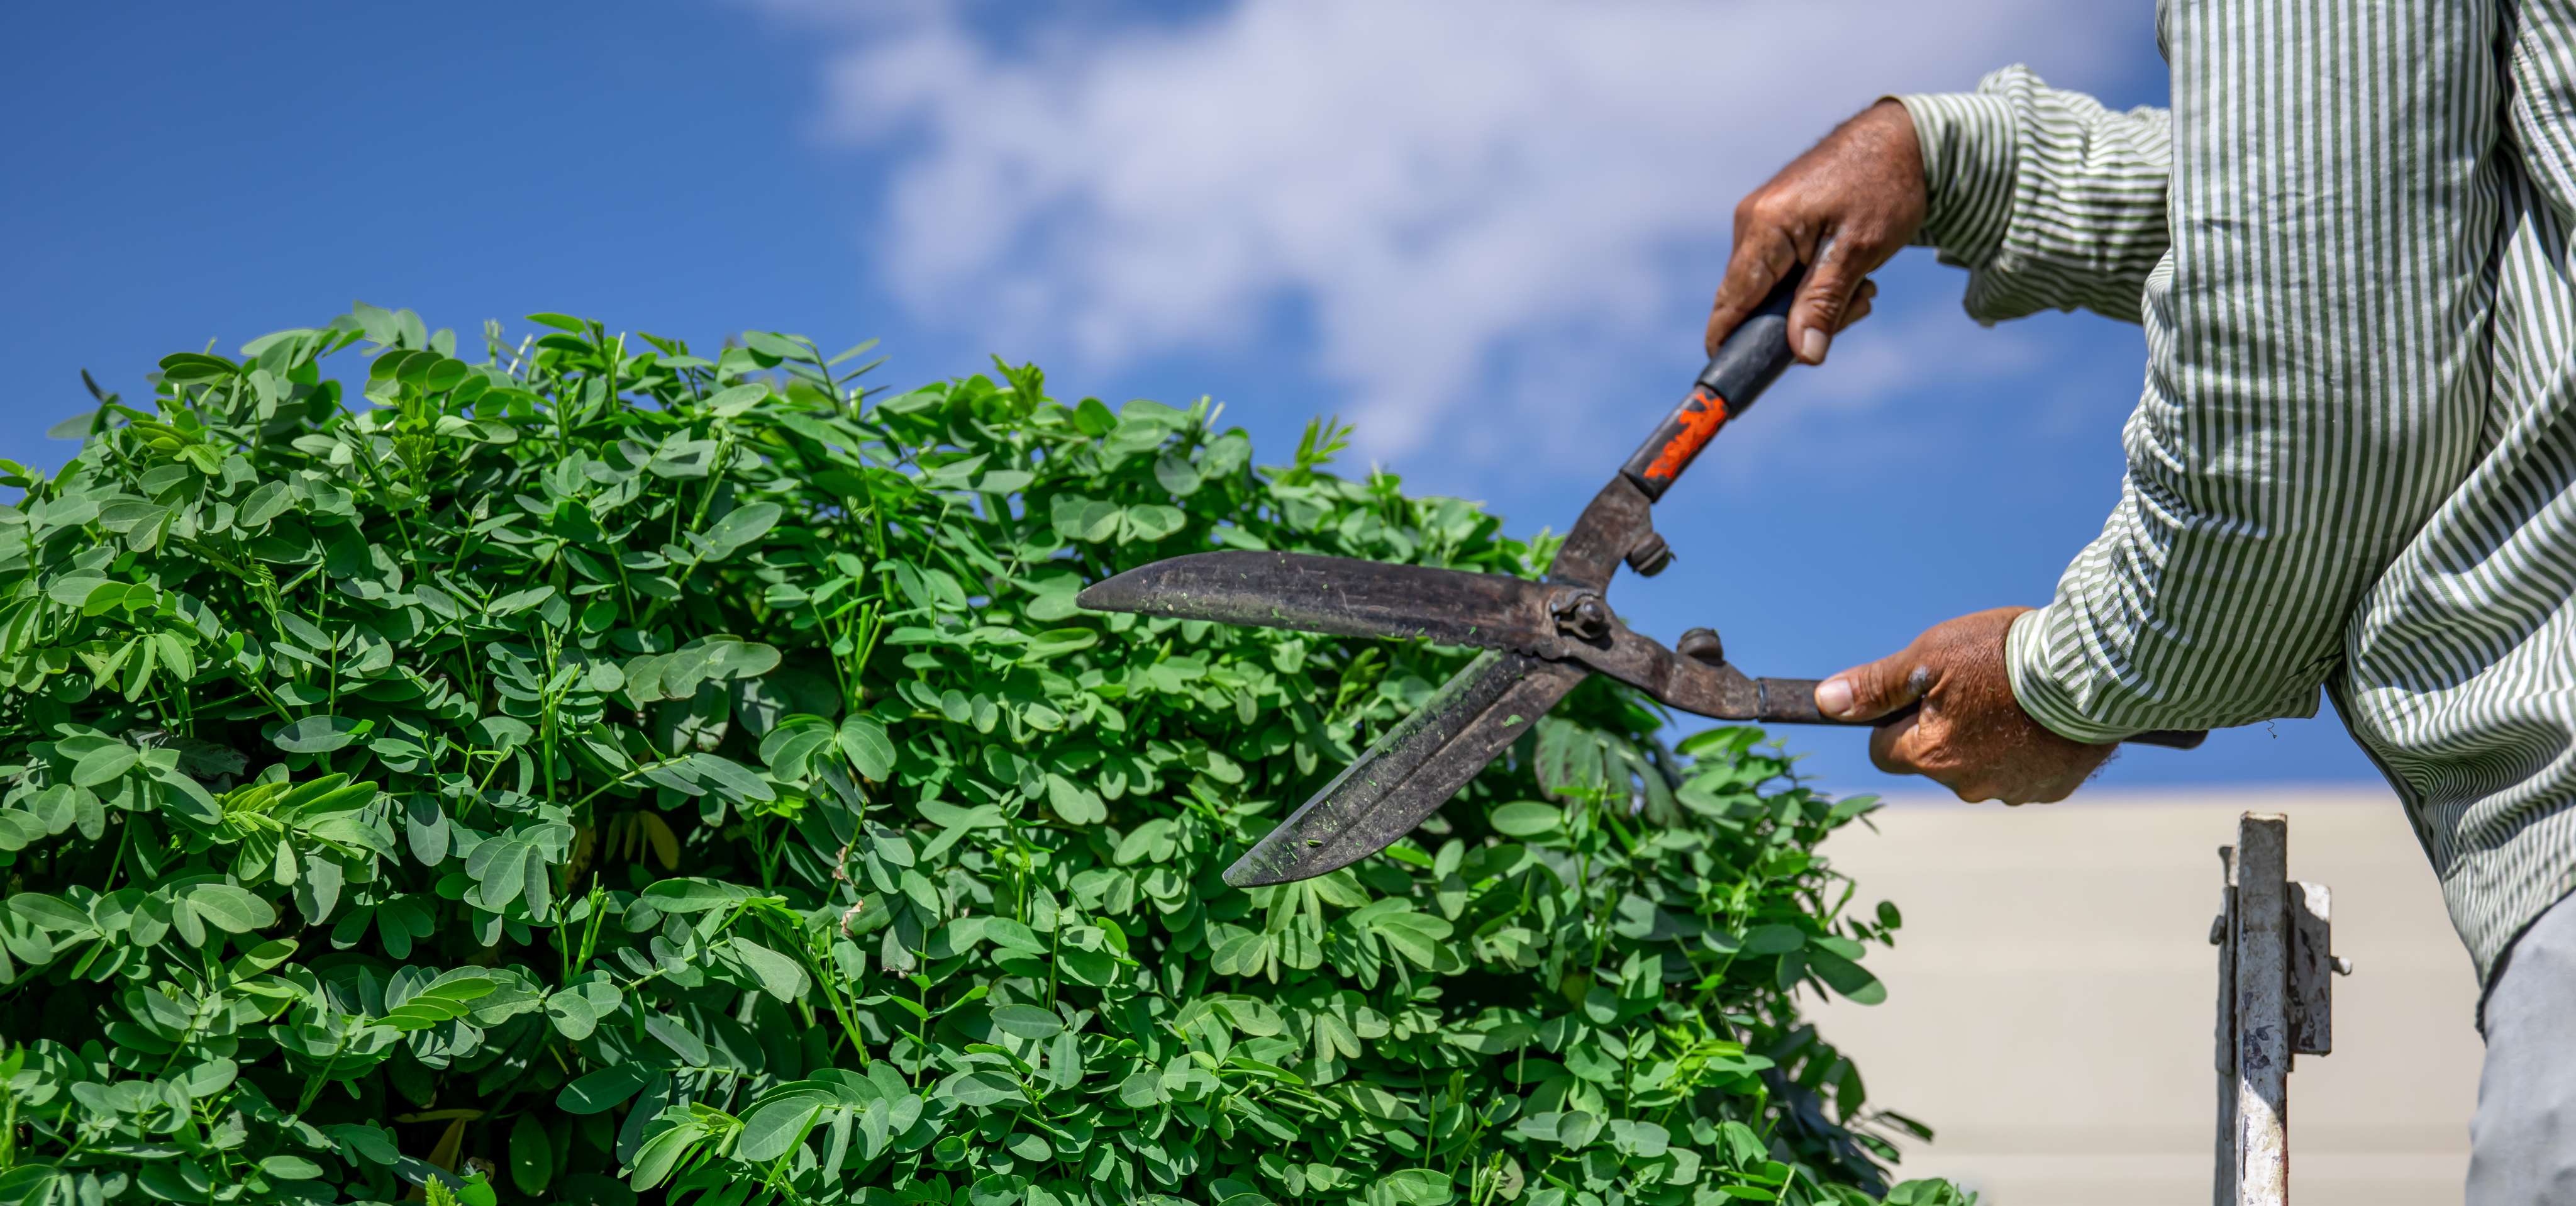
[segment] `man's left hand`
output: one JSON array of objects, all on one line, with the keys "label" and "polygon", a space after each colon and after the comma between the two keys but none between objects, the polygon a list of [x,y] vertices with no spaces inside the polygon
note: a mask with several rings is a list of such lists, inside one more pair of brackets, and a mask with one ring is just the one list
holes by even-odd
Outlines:
[{"label": "man's left hand", "polygon": [[1844,720],[1873,720],[1919,702],[1920,709],[1875,729],[1870,744],[1872,760],[1883,772],[1926,775],[1970,802],[1997,800],[2010,805],[2064,800],[2110,757],[2117,745],[2077,743],[2041,727],[2014,698],[2005,664],[2005,638],[2013,619],[2031,608],[2005,607],[1966,615],[1930,628],[1898,654],[1839,673],[1818,686],[1816,702],[1825,715]]}]

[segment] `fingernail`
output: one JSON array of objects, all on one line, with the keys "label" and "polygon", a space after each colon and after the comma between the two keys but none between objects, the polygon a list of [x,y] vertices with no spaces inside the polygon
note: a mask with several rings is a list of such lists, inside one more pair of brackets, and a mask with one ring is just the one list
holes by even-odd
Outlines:
[{"label": "fingernail", "polygon": [[1820,364],[1826,356],[1830,338],[1822,329],[1810,328],[1803,335],[1801,343],[1801,357],[1812,364]]},{"label": "fingernail", "polygon": [[1841,677],[1827,680],[1815,689],[1816,704],[1821,712],[1830,716],[1841,717],[1850,712],[1853,704],[1853,692],[1851,684]]}]

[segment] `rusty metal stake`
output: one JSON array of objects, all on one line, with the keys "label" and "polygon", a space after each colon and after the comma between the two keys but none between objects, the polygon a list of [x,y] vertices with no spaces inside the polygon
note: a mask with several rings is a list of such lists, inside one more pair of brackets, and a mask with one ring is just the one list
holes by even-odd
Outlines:
[{"label": "rusty metal stake", "polygon": [[2251,813],[2241,816],[2237,844],[2219,850],[2226,877],[2221,909],[2208,938],[2219,949],[2216,1043],[2218,1099],[2213,1206],[2286,1206],[2288,1184],[2287,1085],[2295,1054],[2325,1055],[2331,1051],[2331,974],[2349,974],[2350,964],[2331,955],[2331,893],[2327,887],[2288,880],[2286,869],[2286,817]]}]

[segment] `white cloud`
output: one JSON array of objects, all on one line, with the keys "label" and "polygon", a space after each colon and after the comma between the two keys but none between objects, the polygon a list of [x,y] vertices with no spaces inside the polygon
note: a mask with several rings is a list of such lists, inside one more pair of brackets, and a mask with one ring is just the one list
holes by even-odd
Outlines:
[{"label": "white cloud", "polygon": [[[847,39],[829,63],[829,131],[893,159],[877,259],[893,292],[919,316],[985,337],[998,347],[1059,350],[1097,368],[1162,353],[1244,350],[1289,311],[1314,335],[1310,363],[1349,394],[1368,451],[1387,455],[1426,445],[1473,395],[1501,393],[1505,405],[1533,406],[1611,358],[1695,329],[1735,200],[1835,121],[1884,91],[1967,88],[1983,71],[2016,60],[2074,81],[2135,55],[2139,24],[2061,0],[1855,0],[1404,3],[1390,0],[1241,0],[1178,26],[1092,20],[1038,25],[1001,50],[936,6],[896,5],[869,22],[816,24]],[[1907,313],[1956,306],[1955,294],[1901,304],[1874,354],[1857,347],[1834,392],[1858,400],[1904,356],[1898,340],[1939,345],[1950,323],[1905,322]],[[772,0],[810,17],[819,0]]]}]

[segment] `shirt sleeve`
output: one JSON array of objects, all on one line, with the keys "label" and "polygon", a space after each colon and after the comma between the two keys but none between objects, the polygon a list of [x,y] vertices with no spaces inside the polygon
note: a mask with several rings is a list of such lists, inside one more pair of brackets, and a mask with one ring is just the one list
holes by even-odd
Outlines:
[{"label": "shirt sleeve", "polygon": [[[2043,725],[2074,740],[2109,741],[2144,730],[2215,728],[2316,712],[2319,689],[2342,663],[2345,629],[2385,569],[2466,476],[2481,444],[2491,365],[2492,261],[2498,244],[2498,71],[2494,6],[2403,0],[2359,12],[2363,0],[2213,0],[2167,10],[2175,105],[2171,131],[2170,254],[2147,278],[2142,303],[2148,358],[2144,392],[2124,431],[2127,467],[2121,496],[2098,537],[2068,566],[2050,603],[2013,624],[2006,655],[2016,698]],[[2023,226],[2086,228],[2091,219],[2044,217],[2020,183],[2003,245]]]},{"label": "shirt sleeve", "polygon": [[2167,247],[2166,187],[2170,171],[2170,114],[2151,107],[2116,113],[2083,94],[2052,89],[2025,67],[2015,66],[1988,75],[1973,93],[1899,96],[1912,119],[1924,159],[1929,207],[1917,244],[1935,248],[1943,262],[1969,269],[1966,310],[1987,324],[2050,309],[2089,309],[2123,321],[2138,322],[2142,284]]}]

